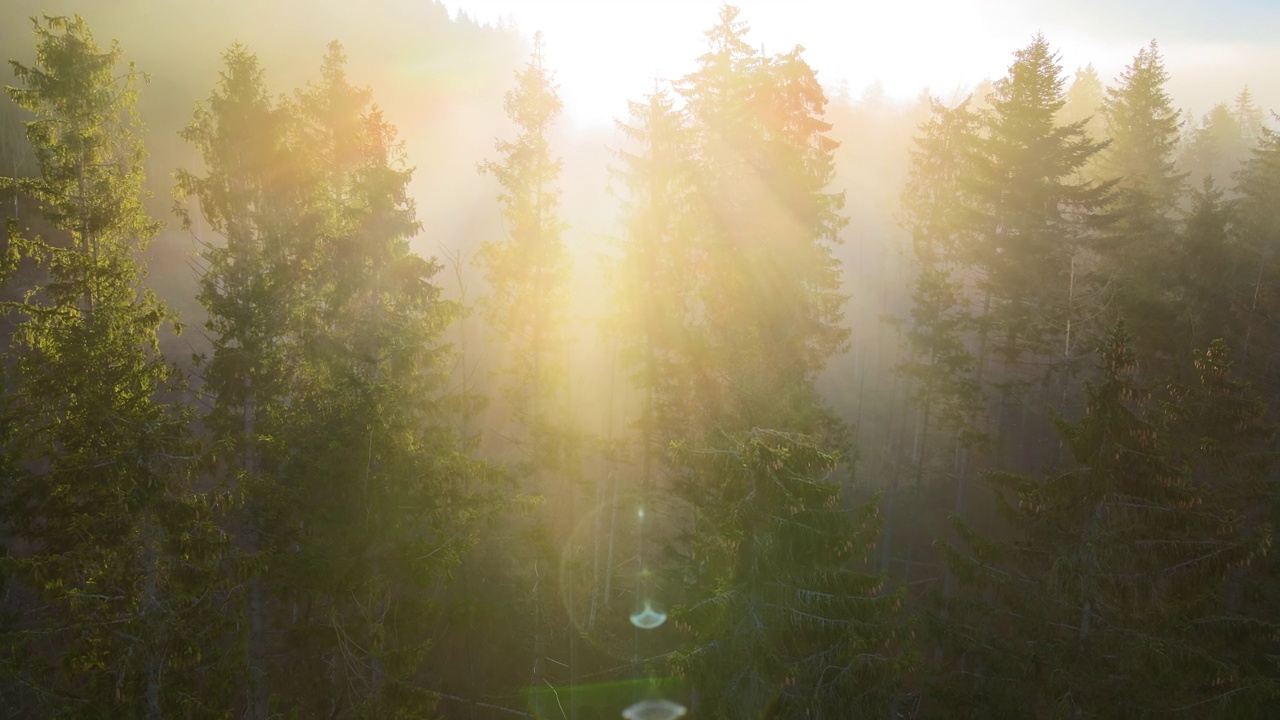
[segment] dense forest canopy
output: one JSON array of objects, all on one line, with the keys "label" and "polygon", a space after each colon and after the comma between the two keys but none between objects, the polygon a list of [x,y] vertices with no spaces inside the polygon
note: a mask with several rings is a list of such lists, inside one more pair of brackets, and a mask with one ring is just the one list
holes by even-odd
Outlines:
[{"label": "dense forest canopy", "polygon": [[[955,2],[905,44],[906,9],[872,11],[843,50],[840,20],[757,3],[646,7],[628,29],[636,4],[374,3],[14,0],[0,9],[0,44],[12,70],[0,108],[0,568],[0,718],[1004,718],[1273,717],[1280,706],[1280,574],[1270,544],[1280,513],[1280,273],[1280,121],[1265,11],[1245,30],[1219,18],[1192,29],[1192,10],[1118,7],[1090,41],[1055,45],[1063,8],[1046,2],[1040,30],[1002,39],[1033,11],[1008,2],[953,64],[966,73],[999,56],[985,80],[928,72],[975,21]],[[901,55],[915,59],[854,94],[871,58]],[[1186,58],[1227,42],[1256,66],[1191,63]],[[1142,34],[1119,58],[1074,55]],[[643,33],[670,31],[670,48]]]}]

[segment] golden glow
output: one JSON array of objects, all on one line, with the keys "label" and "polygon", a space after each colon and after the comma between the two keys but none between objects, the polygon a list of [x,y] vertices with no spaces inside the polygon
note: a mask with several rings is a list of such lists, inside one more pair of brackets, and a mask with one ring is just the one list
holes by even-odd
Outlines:
[{"label": "golden glow", "polygon": [[[1263,102],[1280,92],[1280,83],[1249,67],[1280,68],[1280,51],[1234,43],[1228,48],[1207,39],[1160,35],[1171,30],[1156,17],[1145,23],[1112,23],[1102,20],[1095,11],[1064,0],[1027,3],[1022,0],[848,0],[839,3],[828,0],[732,0],[752,27],[751,40],[771,52],[785,51],[800,43],[807,49],[806,57],[832,95],[843,85],[855,96],[877,82],[891,100],[909,101],[926,89],[945,98],[1005,74],[1012,51],[1037,32],[1044,32],[1060,52],[1066,73],[1091,62],[1108,83],[1121,71],[1135,50],[1159,35],[1172,76],[1174,95],[1189,106],[1204,107],[1218,101],[1216,86],[1250,87]],[[605,125],[626,114],[626,103],[652,89],[655,77],[673,79],[688,73],[705,47],[701,33],[713,24],[721,0],[445,0],[451,14],[461,11],[484,23],[510,18],[526,36],[539,29],[546,36],[548,57],[560,80],[567,119],[579,125]]]},{"label": "golden glow", "polygon": [[[856,92],[878,80],[892,97],[908,99],[930,84],[948,92],[956,84],[971,84],[1003,70],[1010,48],[1019,46],[1026,33],[1010,32],[1004,41],[973,43],[974,36],[991,37],[990,20],[967,0],[930,0],[912,3],[836,3],[805,0],[783,3],[760,0],[737,0],[751,29],[750,40],[770,52],[785,52],[800,43],[825,84],[836,88],[843,80]],[[510,17],[526,35],[540,29],[546,38],[549,61],[556,69],[569,117],[582,124],[598,124],[625,115],[626,100],[643,96],[657,78],[675,79],[691,71],[705,47],[703,32],[714,23],[720,0],[612,0],[608,2],[573,0],[466,0],[445,3],[452,14],[460,10],[483,23]]]}]

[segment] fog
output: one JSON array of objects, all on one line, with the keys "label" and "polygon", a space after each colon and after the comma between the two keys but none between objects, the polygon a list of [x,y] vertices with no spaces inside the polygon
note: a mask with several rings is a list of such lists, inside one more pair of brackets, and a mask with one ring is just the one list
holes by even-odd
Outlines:
[{"label": "fog", "polygon": [[[1276,271],[1280,8],[1268,3],[923,0],[913,3],[653,1],[9,0],[0,6],[0,51],[20,68],[42,66],[29,18],[80,14],[101,48],[114,43],[147,79],[138,89],[145,214],[162,224],[136,276],[127,261],[147,234],[126,201],[94,212],[123,221],[90,233],[85,172],[128,187],[125,140],[21,109],[23,89],[0,99],[0,205],[15,220],[0,257],[5,344],[0,442],[0,717],[67,717],[110,705],[113,717],[848,717],[1135,716],[1210,707],[1221,717],[1258,717],[1279,698],[1271,524],[1280,520],[1274,426],[1280,401],[1280,275]],[[215,130],[240,119],[222,83],[237,42],[258,59],[274,114],[262,142],[286,159],[255,174],[230,136],[224,168],[180,134],[195,118]],[[95,276],[131,289],[120,320],[96,325]],[[122,65],[95,95],[113,123],[132,109],[103,100],[128,77]],[[347,57],[345,86],[320,70],[335,39]],[[149,304],[148,287],[179,317],[182,333]],[[345,107],[355,88],[369,88],[373,106]]]}]

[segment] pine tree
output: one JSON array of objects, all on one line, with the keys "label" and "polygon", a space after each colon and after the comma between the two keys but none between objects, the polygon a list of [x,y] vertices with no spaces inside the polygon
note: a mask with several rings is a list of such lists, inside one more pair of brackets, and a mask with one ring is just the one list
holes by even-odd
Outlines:
[{"label": "pine tree", "polygon": [[1229,198],[1234,196],[1234,177],[1248,157],[1254,144],[1247,138],[1236,113],[1225,103],[1219,103],[1201,118],[1200,122],[1189,129],[1177,162],[1180,170],[1187,173],[1187,181],[1194,187],[1201,187],[1205,178],[1210,177],[1222,188]]},{"label": "pine tree", "polygon": [[[473,520],[484,508],[477,485],[483,467],[469,460],[443,409],[447,366],[452,357],[439,336],[458,315],[457,304],[443,299],[434,279],[441,265],[410,252],[409,241],[420,229],[407,188],[413,172],[405,166],[403,150],[366,89],[352,86],[347,78],[342,47],[332,42],[324,59],[320,81],[300,94],[296,104],[301,144],[312,149],[307,166],[309,207],[314,214],[316,266],[305,282],[306,343],[302,365],[292,383],[283,437],[292,451],[282,464],[290,523],[298,528],[294,555],[281,563],[295,608],[294,635],[311,639],[292,649],[301,661],[294,666],[295,706],[309,713],[328,712],[335,696],[357,717],[425,717],[432,700],[416,682],[431,637],[433,614],[426,595],[457,563],[474,536]],[[316,698],[314,688],[332,683],[331,691]]]},{"label": "pine tree", "polygon": [[1184,175],[1176,171],[1173,163],[1179,136],[1180,119],[1164,87],[1169,79],[1155,41],[1140,51],[1118,79],[1117,87],[1108,89],[1103,111],[1110,143],[1100,154],[1099,166],[1104,174],[1117,179],[1109,211],[1113,218],[1107,240],[1099,245],[1102,269],[1116,288],[1117,311],[1126,319],[1144,356],[1157,350],[1169,353],[1167,319],[1172,313],[1169,289],[1171,270],[1167,265],[1175,244],[1177,206],[1181,200]]},{"label": "pine tree", "polygon": [[1249,378],[1273,407],[1280,396],[1280,369],[1274,361],[1280,326],[1280,277],[1277,273],[1274,240],[1280,232],[1280,213],[1275,202],[1276,193],[1280,191],[1280,133],[1264,128],[1261,141],[1237,176],[1237,197],[1233,204],[1233,212],[1238,224],[1239,251],[1249,272],[1235,280],[1242,285],[1237,291],[1244,299],[1241,309],[1244,315],[1244,338],[1237,342],[1245,377]]},{"label": "pine tree", "polygon": [[885,592],[881,580],[862,569],[878,531],[871,503],[853,513],[841,506],[838,484],[831,480],[839,461],[804,437],[757,429],[719,448],[699,450],[683,447],[676,454],[694,479],[687,491],[704,497],[698,506],[706,509],[687,547],[690,561],[684,588],[690,599],[672,617],[691,640],[689,647],[672,658],[677,672],[692,681],[698,700],[692,709],[700,718],[885,716],[896,701],[911,657],[902,650],[903,634],[896,621],[902,594]]},{"label": "pine tree", "polygon": [[518,129],[515,139],[496,143],[501,160],[482,163],[482,171],[493,175],[502,189],[499,196],[507,239],[483,243],[476,262],[486,271],[490,294],[482,303],[487,321],[505,345],[507,385],[502,390],[517,418],[528,432],[528,463],[535,472],[554,466],[556,408],[564,381],[564,360],[560,353],[563,343],[569,261],[561,236],[565,225],[558,215],[560,160],[552,155],[550,143],[552,129],[562,107],[551,72],[545,67],[541,34],[537,34],[531,61],[516,77],[516,87],[507,94],[504,108]]},{"label": "pine tree", "polygon": [[967,550],[944,544],[949,565],[972,595],[945,603],[951,616],[931,623],[938,639],[952,653],[954,670],[942,679],[939,698],[958,717],[1077,717],[1088,713],[1132,718],[1154,713],[1198,712],[1212,703],[1230,703],[1222,684],[1235,682],[1230,663],[1219,653],[1221,639],[1248,629],[1248,622],[1218,615],[1222,584],[1232,566],[1249,561],[1266,545],[1264,534],[1240,531],[1232,512],[1213,499],[1214,490],[1195,481],[1174,449],[1178,441],[1162,415],[1148,408],[1148,395],[1133,383],[1134,359],[1123,324],[1111,332],[1100,351],[1100,378],[1086,386],[1087,410],[1078,424],[1058,418],[1058,427],[1074,458],[1069,466],[1040,480],[1001,472],[988,474],[999,506],[1014,535],[1008,539],[985,536],[958,522]]},{"label": "pine tree", "polygon": [[834,434],[839,430],[812,390],[813,379],[829,357],[847,343],[848,330],[840,326],[845,298],[840,292],[841,270],[831,251],[846,220],[839,214],[845,197],[828,189],[834,174],[834,142],[825,134],[831,127],[821,118],[827,101],[800,49],[770,58],[751,50],[743,38],[749,29],[732,6],[722,7],[717,25],[706,33],[710,50],[699,59],[700,68],[682,81],[679,89],[687,104],[696,146],[693,181],[698,199],[691,242],[696,244],[698,318],[694,318],[694,371],[697,375],[695,432],[710,433],[716,428],[768,427]]},{"label": "pine tree", "polygon": [[618,171],[626,190],[625,234],[615,271],[620,316],[618,326],[623,362],[633,372],[635,384],[643,395],[639,419],[641,475],[646,484],[651,480],[656,459],[669,443],[676,438],[688,411],[686,404],[691,384],[682,367],[690,361],[687,333],[692,316],[692,247],[684,240],[689,221],[691,141],[682,114],[674,108],[674,97],[660,88],[643,101],[629,103],[632,125],[619,122],[618,126],[636,146],[635,152],[619,151],[622,168]]},{"label": "pine tree", "polygon": [[1006,77],[996,82],[985,117],[981,156],[972,191],[973,206],[982,214],[969,253],[982,278],[982,293],[990,293],[990,310],[983,314],[994,352],[1005,365],[995,433],[1001,436],[1010,423],[1016,387],[1030,379],[1018,364],[1025,355],[1048,359],[1050,369],[1073,361],[1089,333],[1079,322],[1079,306],[1088,284],[1082,259],[1099,223],[1098,214],[1106,202],[1107,186],[1081,178],[1081,171],[1102,146],[1084,133],[1084,120],[1064,127],[1056,120],[1064,105],[1062,71],[1046,39],[1038,34],[1029,45],[1018,51]]},{"label": "pine tree", "polygon": [[214,651],[227,631],[219,601],[227,592],[216,574],[225,549],[205,498],[191,494],[192,444],[187,410],[163,399],[182,395],[185,379],[159,355],[157,332],[178,321],[143,283],[145,274],[137,259],[159,228],[143,209],[143,148],[135,105],[140,74],[115,44],[103,50],[79,16],[35,19],[36,57],[33,65],[11,62],[21,86],[8,89],[14,101],[33,116],[26,129],[41,172],[34,178],[0,180],[3,185],[35,199],[58,236],[50,240],[20,236],[11,223],[6,271],[22,259],[39,265],[48,279],[3,309],[17,321],[3,406],[3,447],[12,471],[3,489],[4,520],[28,550],[7,560],[5,571],[40,595],[39,607],[18,629],[14,672],[32,694],[26,713],[51,717],[145,717],[214,716],[225,713],[227,677]]},{"label": "pine tree", "polygon": [[189,230],[195,223],[182,201],[190,196],[196,200],[203,227],[224,239],[221,245],[205,239],[199,299],[208,313],[205,325],[212,338],[212,356],[202,359],[205,392],[212,398],[212,409],[204,420],[210,434],[215,472],[246,501],[236,527],[245,561],[245,702],[249,718],[266,719],[274,679],[268,664],[272,632],[273,592],[267,571],[275,554],[290,546],[294,527],[286,520],[281,465],[290,451],[282,441],[290,382],[296,371],[299,340],[300,279],[312,261],[303,250],[305,219],[301,163],[288,142],[289,116],[269,100],[263,72],[255,56],[239,44],[224,53],[225,68],[206,105],[199,105],[182,136],[202,154],[204,176],[180,169],[176,175],[175,208]]}]

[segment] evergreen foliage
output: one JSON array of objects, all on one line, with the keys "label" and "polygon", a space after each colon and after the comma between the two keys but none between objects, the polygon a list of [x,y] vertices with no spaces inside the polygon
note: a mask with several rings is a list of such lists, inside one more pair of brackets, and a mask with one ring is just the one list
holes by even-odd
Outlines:
[{"label": "evergreen foliage", "polygon": [[1260,143],[1237,176],[1237,197],[1232,206],[1233,216],[1237,223],[1238,251],[1244,260],[1245,273],[1239,273],[1227,287],[1241,298],[1240,306],[1244,316],[1243,337],[1235,341],[1240,348],[1243,370],[1273,407],[1280,396],[1280,370],[1273,361],[1280,306],[1275,261],[1275,239],[1280,231],[1280,213],[1274,200],[1280,190],[1280,133],[1265,128]]},{"label": "evergreen foliage", "polygon": [[[1280,566],[1269,549],[1280,514],[1276,451],[1280,358],[1280,138],[1248,89],[1196,120],[1175,109],[1160,47],[1151,41],[1108,88],[1088,64],[1069,82],[1042,34],[1015,52],[1005,76],[948,105],[926,92],[907,110],[877,84],[855,100],[843,84],[833,109],[803,48],[766,53],[735,6],[722,6],[690,73],[628,104],[610,139],[562,129],[560,90],[539,33],[526,63],[518,35],[430,4],[383,15],[346,50],[332,41],[312,82],[278,95],[247,46],[226,49],[211,93],[190,85],[213,76],[219,23],[184,37],[183,58],[162,42],[140,47],[162,59],[155,94],[116,43],[100,47],[81,17],[34,18],[34,54],[17,62],[0,118],[0,203],[10,215],[0,255],[0,716],[16,718],[223,718],[635,717],[1269,718],[1280,703]],[[601,259],[592,231],[613,210],[584,180],[604,148],[613,155],[621,236]],[[474,248],[491,345],[467,345],[465,256]],[[148,214],[148,187],[177,163],[172,199],[184,233],[166,232]],[[282,47],[320,27],[255,5],[262,26],[287,18]],[[459,176],[493,132],[505,137],[470,186]],[[442,242],[454,263],[453,287],[422,242]],[[154,2],[145,34],[184,13]],[[172,307],[189,308],[202,332],[184,335]],[[357,78],[376,77],[384,111]],[[189,92],[206,95],[189,116],[179,107]]]},{"label": "evergreen foliage", "polygon": [[634,152],[618,151],[621,166],[618,172],[627,193],[625,233],[614,272],[622,357],[643,397],[639,420],[642,474],[646,482],[650,479],[655,459],[671,441],[680,438],[680,429],[690,410],[692,347],[689,329],[694,316],[695,250],[686,240],[690,227],[692,139],[682,113],[675,109],[673,96],[664,89],[657,89],[642,102],[629,103],[632,125],[618,121],[619,128],[636,147]]},{"label": "evergreen foliage", "polygon": [[[1065,96],[1066,101],[1059,115],[1059,122],[1067,126],[1083,121],[1086,134],[1095,139],[1106,137],[1105,122],[1103,111],[1108,89],[1104,85],[1093,64],[1089,63],[1082,68],[1077,68],[1074,78]],[[1091,164],[1087,169],[1087,173],[1094,179],[1098,179]]]},{"label": "evergreen foliage", "polygon": [[696,315],[691,320],[695,407],[690,430],[696,434],[761,427],[834,435],[840,431],[813,391],[812,382],[832,354],[845,347],[849,332],[840,323],[846,297],[840,292],[841,269],[831,252],[846,221],[839,213],[844,201],[843,193],[831,192],[836,144],[825,134],[831,126],[821,119],[827,100],[800,48],[771,58],[751,49],[744,38],[749,29],[734,6],[723,6],[716,25],[706,33],[709,49],[699,60],[699,69],[682,80],[678,89],[686,104],[695,144],[692,169],[694,189],[693,228]]},{"label": "evergreen foliage", "polygon": [[1246,619],[1221,615],[1215,606],[1229,570],[1256,557],[1267,544],[1266,528],[1242,529],[1211,488],[1196,482],[1167,439],[1167,422],[1148,407],[1148,394],[1133,382],[1134,356],[1123,324],[1111,332],[1100,351],[1100,379],[1087,385],[1088,405],[1080,422],[1057,421],[1063,438],[1072,453],[1073,464],[1040,480],[1001,472],[987,474],[999,508],[1014,535],[1008,538],[986,536],[959,522],[958,528],[967,548],[945,547],[950,567],[973,594],[946,603],[950,617],[936,616],[932,626],[941,645],[953,654],[939,697],[960,717],[1072,717],[1089,714],[1124,717],[1213,711],[1226,718],[1269,697],[1266,683],[1236,691],[1242,675],[1206,636],[1221,638],[1254,632]]},{"label": "evergreen foliage", "polygon": [[506,348],[504,395],[529,436],[528,465],[536,472],[557,465],[557,423],[564,421],[557,403],[563,403],[565,360],[561,352],[565,339],[565,308],[569,263],[561,235],[565,225],[558,215],[560,160],[551,154],[551,133],[562,107],[551,72],[544,67],[542,38],[538,34],[527,67],[516,75],[516,86],[508,93],[503,107],[518,129],[515,139],[496,143],[501,160],[483,162],[481,170],[494,176],[501,188],[499,199],[503,214],[505,239],[483,243],[476,262],[485,270],[490,293],[483,301],[485,317]]},{"label": "evergreen foliage", "polygon": [[1106,241],[1100,244],[1101,266],[1115,290],[1116,310],[1129,323],[1139,346],[1148,352],[1171,352],[1164,326],[1171,309],[1169,260],[1173,254],[1177,231],[1176,210],[1182,196],[1183,173],[1176,172],[1173,159],[1178,145],[1180,120],[1164,87],[1169,78],[1155,41],[1141,49],[1119,78],[1117,86],[1109,89],[1102,109],[1110,143],[1100,155],[1099,165],[1104,174],[1117,179],[1109,211],[1113,221]]},{"label": "evergreen foliage", "polygon": [[[1012,364],[1025,353],[1059,358],[1072,354],[1071,326],[1076,289],[1075,262],[1097,226],[1097,214],[1105,204],[1108,186],[1080,179],[1080,172],[1102,146],[1084,133],[1085,120],[1063,126],[1056,119],[1064,104],[1062,70],[1045,37],[1039,35],[1017,53],[1007,75],[995,84],[984,123],[983,159],[975,175],[974,204],[983,216],[973,252],[992,300],[989,321],[1002,360]],[[1058,342],[1065,351],[1057,353]]]},{"label": "evergreen foliage", "polygon": [[49,239],[18,235],[12,222],[4,267],[10,272],[19,261],[34,262],[48,279],[2,309],[17,320],[3,402],[3,445],[9,472],[3,490],[4,522],[26,547],[6,561],[5,573],[38,593],[39,605],[4,638],[4,661],[26,689],[18,707],[48,717],[179,717],[224,715],[227,687],[222,662],[206,645],[225,630],[217,572],[227,547],[213,520],[213,498],[191,493],[193,445],[189,409],[171,400],[183,392],[185,379],[158,355],[158,329],[177,321],[142,282],[145,275],[137,257],[159,228],[143,209],[143,149],[134,105],[140,76],[116,45],[103,50],[80,17],[47,17],[33,21],[37,54],[33,65],[11,62],[21,86],[9,90],[16,104],[33,114],[26,131],[41,170],[36,177],[0,181],[35,200],[55,232]]},{"label": "evergreen foliage", "polygon": [[268,666],[271,591],[267,574],[274,555],[287,549],[293,528],[286,518],[281,467],[289,450],[282,442],[290,380],[296,372],[299,342],[300,276],[306,271],[298,240],[304,217],[303,180],[293,171],[299,166],[288,138],[289,116],[268,98],[264,74],[255,56],[238,44],[224,54],[225,67],[206,105],[198,105],[182,136],[202,154],[204,176],[180,169],[176,174],[175,207],[185,227],[194,228],[196,221],[181,203],[182,198],[195,197],[203,227],[224,239],[220,245],[206,239],[199,300],[207,311],[206,327],[212,337],[212,356],[196,358],[203,364],[204,390],[213,400],[207,418],[213,468],[246,501],[237,523],[245,578],[243,638],[246,705],[249,718],[266,719],[273,690]]},{"label": "evergreen foliage", "polygon": [[703,510],[687,544],[689,563],[684,575],[689,600],[675,616],[677,625],[692,638],[688,648],[672,658],[677,671],[694,682],[701,703],[693,711],[712,718],[883,716],[895,704],[911,658],[895,620],[901,605],[901,592],[885,592],[882,579],[865,571],[865,561],[878,533],[874,504],[866,504],[851,513],[840,504],[838,484],[832,481],[839,461],[805,437],[758,429],[714,449],[678,448],[678,461],[690,471],[689,491]]}]

